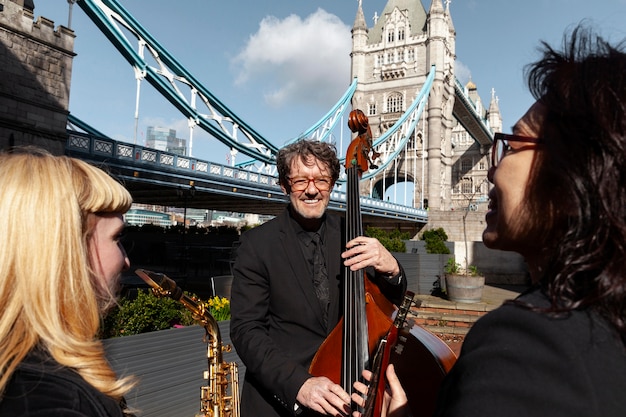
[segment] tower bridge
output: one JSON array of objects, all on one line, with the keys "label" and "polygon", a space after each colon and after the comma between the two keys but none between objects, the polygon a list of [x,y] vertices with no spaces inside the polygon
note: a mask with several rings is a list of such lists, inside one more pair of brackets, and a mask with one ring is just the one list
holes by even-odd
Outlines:
[{"label": "tower bridge", "polygon": [[[203,129],[235,151],[248,157],[250,161],[228,166],[115,141],[68,114],[73,38],[81,35],[61,26],[55,32],[53,22],[41,17],[34,23],[32,12],[15,0],[0,0],[0,30],[8,32],[5,38],[20,48],[0,44],[8,53],[0,54],[4,67],[23,67],[0,81],[1,101],[8,109],[26,105],[35,108],[39,99],[31,91],[44,91],[50,96],[28,115],[17,112],[0,116],[0,147],[34,143],[110,167],[119,174],[137,201],[162,205],[181,206],[178,189],[194,186],[195,196],[184,203],[188,206],[265,214],[273,214],[288,201],[276,184],[274,161],[278,148],[257,132],[216,97],[153,37],[115,0],[78,0],[78,4],[134,69],[138,82],[147,81],[190,121],[191,136],[194,128]],[[455,196],[460,201],[480,183],[488,167],[484,162],[494,130],[498,130],[499,111],[493,100],[487,111],[482,106],[473,87],[461,85],[454,74],[454,31],[448,1],[445,8],[440,0],[432,0],[427,12],[420,1],[389,0],[375,26],[368,29],[359,4],[352,32],[352,83],[334,107],[304,134],[309,137],[328,141],[348,107],[361,108],[369,117],[374,133],[374,145],[382,154],[378,168],[363,175],[362,198],[364,222],[420,228],[428,219],[424,204],[427,200],[431,209],[444,210],[454,207]],[[393,183],[401,182],[403,178],[412,183],[412,204],[397,204],[381,200],[382,192]],[[45,65],[34,65],[27,59],[34,51],[41,54],[41,59],[56,60],[48,66],[50,74],[44,73]],[[330,209],[340,211],[345,207],[339,190],[333,193]],[[61,131],[59,120],[69,121],[70,129]],[[471,137],[471,146],[461,147],[463,137]],[[484,186],[478,196],[487,194]],[[52,53],[40,51],[47,47]]]}]

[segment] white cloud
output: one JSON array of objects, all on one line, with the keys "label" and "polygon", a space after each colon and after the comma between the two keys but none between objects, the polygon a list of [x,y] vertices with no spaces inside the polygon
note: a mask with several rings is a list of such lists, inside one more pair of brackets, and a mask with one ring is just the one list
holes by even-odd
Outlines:
[{"label": "white cloud", "polygon": [[350,27],[344,24],[338,17],[323,10],[319,9],[305,19],[293,14],[281,20],[272,16],[265,17],[260,23],[258,31],[249,38],[248,42],[232,62],[237,71],[236,84],[241,85],[249,83],[260,85],[266,102],[272,106],[279,107],[293,101],[320,104],[327,106],[335,102],[347,88],[350,83],[350,62],[351,40]]},{"label": "white cloud", "polygon": [[455,60],[455,76],[464,87],[471,78],[471,72],[469,68],[459,60]]}]

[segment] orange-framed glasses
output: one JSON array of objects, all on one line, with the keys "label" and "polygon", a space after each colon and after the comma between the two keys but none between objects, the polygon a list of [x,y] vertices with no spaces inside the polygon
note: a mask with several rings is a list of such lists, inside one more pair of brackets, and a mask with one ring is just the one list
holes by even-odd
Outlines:
[{"label": "orange-framed glasses", "polygon": [[331,188],[332,184],[332,179],[329,177],[321,177],[311,178],[297,177],[289,180],[292,191],[302,191],[306,190],[312,181],[314,185],[319,191],[327,191]]}]

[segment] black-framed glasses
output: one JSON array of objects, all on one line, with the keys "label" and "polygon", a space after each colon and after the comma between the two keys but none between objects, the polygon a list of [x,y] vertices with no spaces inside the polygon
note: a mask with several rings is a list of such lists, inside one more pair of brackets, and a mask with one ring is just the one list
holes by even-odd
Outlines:
[{"label": "black-framed glasses", "polygon": [[321,177],[311,178],[297,177],[289,180],[292,191],[302,191],[306,190],[312,181],[314,185],[319,191],[327,191],[331,188],[332,184],[332,179],[329,177]]},{"label": "black-framed glasses", "polygon": [[497,167],[502,159],[506,156],[509,150],[513,149],[509,144],[509,142],[519,142],[533,144],[520,147],[515,150],[521,150],[530,149],[543,142],[543,138],[537,138],[525,136],[500,133],[499,132],[494,134],[494,141],[491,154],[491,161],[492,167]]}]

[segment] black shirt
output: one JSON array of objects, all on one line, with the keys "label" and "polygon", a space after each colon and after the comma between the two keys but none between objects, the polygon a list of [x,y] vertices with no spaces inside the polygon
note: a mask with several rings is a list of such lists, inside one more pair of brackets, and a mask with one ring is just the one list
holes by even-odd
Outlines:
[{"label": "black shirt", "polygon": [[0,400],[0,417],[62,417],[120,417],[124,416],[122,405],[104,394],[88,383],[73,369],[60,365],[45,352],[36,348],[28,354],[13,374],[5,392]]}]

